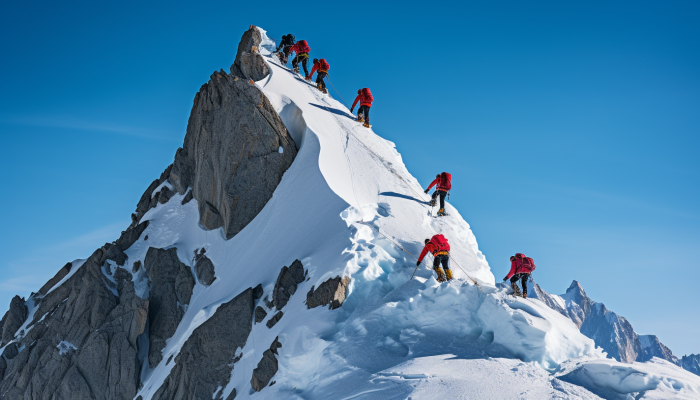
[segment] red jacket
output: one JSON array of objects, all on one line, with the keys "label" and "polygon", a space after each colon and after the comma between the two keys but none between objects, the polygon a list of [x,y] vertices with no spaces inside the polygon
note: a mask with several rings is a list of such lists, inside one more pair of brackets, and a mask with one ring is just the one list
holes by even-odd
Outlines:
[{"label": "red jacket", "polygon": [[319,63],[314,63],[313,67],[308,77],[312,77],[316,71],[328,73],[329,67],[329,65],[325,59],[321,59],[317,62]]},{"label": "red jacket", "polygon": [[534,268],[534,261],[533,264],[533,269],[527,267],[527,265],[523,266],[522,258],[526,256],[522,255],[524,254],[518,253],[511,263],[511,268],[509,273],[506,277],[506,280],[512,277],[513,275],[523,273],[527,273],[527,274],[531,273]]},{"label": "red jacket", "polygon": [[[435,257],[435,254],[440,252],[439,251],[438,245],[432,242],[432,238],[424,247],[424,248],[421,253],[418,260],[419,264],[423,260],[429,250]],[[445,243],[444,250],[444,251],[448,252],[450,248],[449,244]]]},{"label": "red jacket", "polygon": [[355,106],[358,102],[359,101],[361,106],[366,106],[371,107],[373,101],[373,97],[371,93],[369,88],[365,88],[360,90],[358,95],[355,100],[351,108],[355,109],[354,108]]},{"label": "red jacket", "polygon": [[433,186],[437,185],[437,186],[436,190],[441,191],[448,191],[451,189],[450,188],[443,186],[441,182],[441,178],[439,177],[432,181],[432,182],[427,189],[430,190]]},{"label": "red jacket", "polygon": [[310,48],[305,40],[300,40],[290,48],[289,53],[290,55],[292,52],[296,52],[297,54],[306,53],[308,54],[310,52]]}]

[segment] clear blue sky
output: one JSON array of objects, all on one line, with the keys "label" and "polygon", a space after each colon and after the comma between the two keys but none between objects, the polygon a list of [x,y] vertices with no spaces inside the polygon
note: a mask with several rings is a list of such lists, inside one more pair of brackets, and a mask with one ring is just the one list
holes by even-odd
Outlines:
[{"label": "clear blue sky", "polygon": [[488,6],[461,2],[346,2],[195,2],[41,2],[3,2],[0,14],[0,148],[3,189],[0,199],[0,308],[5,311],[13,293],[25,296],[37,289],[67,261],[88,256],[95,248],[118,237],[143,191],[172,161],[176,148],[181,145],[194,95],[214,70],[229,70],[241,35],[251,23],[263,27],[276,39],[289,32],[309,41],[313,56],[329,59],[333,83],[349,101],[359,87],[371,87],[376,98],[371,118],[377,133],[395,142],[410,171],[426,186],[439,171],[453,172],[452,202],[470,224],[498,280],[507,272],[509,255],[522,251],[537,260],[536,280],[548,291],[562,294],[574,278],[580,281],[591,297],[629,319],[640,334],[656,333],[677,355],[700,352],[700,312],[698,308],[700,233],[700,3],[695,1],[487,2]]}]

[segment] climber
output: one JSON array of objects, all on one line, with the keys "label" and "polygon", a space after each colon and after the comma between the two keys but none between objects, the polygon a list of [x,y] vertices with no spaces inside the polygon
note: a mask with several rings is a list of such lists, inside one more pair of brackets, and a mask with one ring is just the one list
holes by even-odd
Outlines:
[{"label": "climber", "polygon": [[278,57],[283,64],[286,64],[288,61],[289,52],[291,48],[295,43],[295,38],[293,34],[282,35],[282,39],[277,49]]},{"label": "climber", "polygon": [[437,215],[442,216],[446,215],[445,212],[445,198],[451,189],[451,174],[446,172],[442,172],[441,174],[436,175],[436,178],[429,186],[424,192],[427,194],[433,186],[437,185],[436,190],[433,194],[431,200],[429,204],[433,207],[436,205],[437,197],[440,196],[440,208]]},{"label": "climber", "polygon": [[[453,279],[451,271],[449,267],[449,256],[450,246],[446,238],[442,234],[438,234],[429,239],[425,239],[425,246],[418,259],[417,265],[418,267],[429,250],[434,256],[433,268],[436,272],[438,276],[437,279],[438,282],[444,282]],[[440,268],[440,263],[444,269]]]},{"label": "climber", "polygon": [[[504,282],[510,278],[511,286],[514,296],[522,296],[523,298],[527,298],[527,282],[530,275],[536,268],[535,264],[532,258],[527,257],[521,253],[516,253],[515,255],[510,257],[511,267],[509,274],[503,279]],[[521,281],[522,291],[522,295],[517,283],[519,279]]]},{"label": "climber", "polygon": [[[358,95],[353,103],[350,111],[352,113],[356,104],[360,101],[360,107],[358,110],[357,122],[364,122],[363,126],[368,128],[370,127],[369,120],[369,111],[373,101],[373,97],[369,88],[364,88],[357,91]],[[362,114],[364,114],[364,118],[363,120]]]},{"label": "climber", "polygon": [[318,90],[324,93],[328,93],[324,80],[328,73],[329,65],[325,59],[313,59],[313,67],[310,74],[306,76],[306,80],[311,80],[313,75],[315,71],[318,71],[317,77],[316,81]]},{"label": "climber", "polygon": [[288,54],[291,54],[292,52],[296,52],[296,56],[292,61],[294,72],[299,73],[299,62],[302,63],[305,74],[305,76],[309,75],[307,65],[310,49],[306,40],[300,40],[293,45],[290,49]]}]

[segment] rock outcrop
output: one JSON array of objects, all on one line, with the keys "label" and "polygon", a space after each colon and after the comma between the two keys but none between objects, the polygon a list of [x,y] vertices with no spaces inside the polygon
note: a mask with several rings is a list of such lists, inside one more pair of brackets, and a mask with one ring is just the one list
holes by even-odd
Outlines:
[{"label": "rock outcrop", "polygon": [[67,276],[70,271],[72,267],[72,263],[69,262],[61,268],[55,276],[48,281],[45,285],[40,288],[39,293],[44,296],[59,282],[66,276]]},{"label": "rock outcrop", "polygon": [[29,300],[40,302],[28,332],[20,332],[20,339],[6,348],[3,358],[4,370],[0,379],[0,398],[29,400],[70,399],[134,399],[139,382],[139,374],[141,366],[138,356],[137,338],[144,330],[148,308],[148,301],[135,295],[133,283],[129,281],[124,284],[120,296],[115,295],[109,282],[103,274],[104,252],[103,247],[94,252],[72,276],[45,296],[37,295]]},{"label": "rock outcrop", "polygon": [[656,335],[640,335],[638,336],[641,347],[641,351],[636,360],[637,361],[647,361],[654,357],[657,357],[671,362],[677,365],[681,366],[680,360],[673,354],[671,350],[660,341]]},{"label": "rock outcrop", "polygon": [[270,328],[277,324],[282,317],[283,316],[283,312],[282,311],[278,311],[266,324],[267,327]]},{"label": "rock outcrop", "polygon": [[695,374],[700,376],[700,354],[689,354],[691,355],[681,357],[680,363],[681,367]]},{"label": "rock outcrop", "polygon": [[188,125],[183,147],[177,151],[169,180],[180,194],[185,194],[190,186],[199,208],[200,224],[207,229],[223,228],[226,238],[230,238],[242,230],[263,208],[272,196],[284,173],[291,165],[297,153],[297,148],[281,119],[263,93],[245,75],[257,71],[261,73],[267,68],[262,59],[255,51],[260,42],[260,32],[253,26],[243,37],[238,54],[230,75],[222,71],[213,73],[209,82],[201,87],[195,98]]},{"label": "rock outcrop", "polygon": [[165,182],[169,177],[171,173],[172,165],[170,165],[165,170],[160,177],[152,182],[143,194],[137,204],[136,211],[131,216],[132,222],[129,228],[136,227],[148,210],[155,207],[159,202],[160,192],[153,194],[156,188]]},{"label": "rock outcrop", "polygon": [[231,377],[231,365],[238,361],[235,355],[237,349],[244,347],[252,329],[252,325],[254,302],[253,289],[249,288],[230,301],[221,305],[211,318],[195,329],[175,358],[175,365],[161,387],[155,394],[154,399],[223,399],[220,391],[217,397],[213,396],[219,387],[226,387]]},{"label": "rock outcrop", "polygon": [[259,323],[263,321],[266,318],[267,314],[267,313],[262,307],[258,306],[255,309],[255,323]]},{"label": "rock outcrop", "polygon": [[261,360],[258,364],[256,369],[253,372],[251,380],[251,385],[254,390],[260,392],[263,388],[267,386],[271,379],[276,373],[278,370],[278,361],[276,357],[278,353],[277,349],[283,347],[276,337],[269,349],[264,352]]},{"label": "rock outcrop", "polygon": [[203,252],[200,254],[195,252],[195,272],[200,283],[206,286],[210,285],[214,282],[215,278],[215,268],[213,263]]},{"label": "rock outcrop", "polygon": [[318,288],[312,287],[307,294],[306,304],[308,309],[314,308],[320,306],[324,306],[328,305],[330,310],[339,308],[344,302],[346,295],[347,286],[350,282],[350,278],[346,276],[342,278],[338,276],[325,281]]},{"label": "rock outcrop", "polygon": [[303,282],[306,278],[302,263],[298,260],[295,260],[290,267],[284,266],[278,276],[272,295],[273,299],[272,301],[277,310],[281,310],[286,305],[290,298],[296,291],[297,285]]},{"label": "rock outcrop", "polygon": [[1,347],[13,340],[16,332],[24,323],[27,319],[28,313],[28,309],[23,298],[18,296],[14,296],[10,303],[10,307],[0,322],[0,347]]},{"label": "rock outcrop", "polygon": [[148,226],[149,222],[145,221],[133,227],[129,227],[126,231],[122,231],[122,232],[119,238],[115,243],[122,251],[125,251],[131,247],[139,238]]},{"label": "rock outcrop", "polygon": [[239,44],[235,60],[230,70],[231,75],[237,76],[249,80],[258,81],[263,79],[269,75],[269,69],[263,58],[258,51],[259,46],[262,40],[262,36],[259,30],[252,25],[249,30],[245,32]]},{"label": "rock outcrop", "polygon": [[149,353],[148,357],[150,366],[155,367],[162,359],[162,351],[166,344],[166,340],[174,334],[189,304],[195,282],[190,268],[179,260],[176,247],[167,250],[154,248],[149,248],[144,261],[144,267],[148,275],[151,287],[149,295],[150,304],[149,311]]}]

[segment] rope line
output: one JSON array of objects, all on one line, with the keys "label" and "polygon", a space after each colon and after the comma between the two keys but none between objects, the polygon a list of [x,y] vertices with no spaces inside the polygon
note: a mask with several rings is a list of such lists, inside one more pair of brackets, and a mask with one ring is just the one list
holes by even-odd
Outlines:
[{"label": "rope line", "polygon": [[[419,260],[416,256],[409,252],[398,243],[384,234],[376,227],[366,222],[358,222],[361,224],[368,226],[400,249],[406,253],[417,261]],[[480,291],[482,290],[478,282],[467,273],[466,271],[456,260],[452,259],[452,260],[462,271],[467,277],[469,279],[475,284]],[[420,264],[423,264],[422,260]],[[413,278],[413,274],[411,278]]]}]

